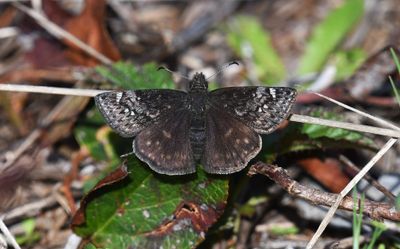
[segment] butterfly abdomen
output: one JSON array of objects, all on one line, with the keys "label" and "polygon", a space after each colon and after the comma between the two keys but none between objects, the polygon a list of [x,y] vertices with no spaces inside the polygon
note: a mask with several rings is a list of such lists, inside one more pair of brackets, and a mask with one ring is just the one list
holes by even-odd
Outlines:
[{"label": "butterfly abdomen", "polygon": [[203,155],[205,142],[205,123],[203,118],[203,120],[199,119],[192,119],[191,122],[190,131],[190,135],[189,135],[193,153],[194,159],[197,161],[199,161]]},{"label": "butterfly abdomen", "polygon": [[194,159],[197,161],[199,161],[203,155],[205,142],[205,116],[207,96],[207,89],[197,89],[189,92],[189,109],[191,114],[190,131],[190,141],[192,148]]}]

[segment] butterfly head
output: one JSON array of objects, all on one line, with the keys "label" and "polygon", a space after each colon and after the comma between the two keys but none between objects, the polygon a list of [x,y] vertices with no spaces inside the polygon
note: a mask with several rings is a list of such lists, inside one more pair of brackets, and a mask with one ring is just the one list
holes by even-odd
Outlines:
[{"label": "butterfly head", "polygon": [[189,91],[203,91],[208,89],[208,83],[203,73],[196,73],[191,81],[190,80],[189,87]]}]

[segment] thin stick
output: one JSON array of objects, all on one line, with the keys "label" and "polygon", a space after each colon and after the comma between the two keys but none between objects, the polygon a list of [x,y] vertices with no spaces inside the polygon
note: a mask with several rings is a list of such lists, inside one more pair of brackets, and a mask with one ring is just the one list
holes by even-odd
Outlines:
[{"label": "thin stick", "polygon": [[0,84],[0,91],[26,92],[33,93],[55,94],[59,95],[63,95],[82,96],[93,97],[101,93],[106,91],[103,90],[82,89],[68,88],[54,87],[40,86],[24,85],[8,84]]},{"label": "thin stick", "polygon": [[[369,174],[366,174],[365,177],[366,180],[374,187],[381,192],[391,201],[392,205],[395,205],[396,200],[396,196],[392,193],[376,180],[372,178]],[[339,158],[339,160],[343,163],[349,168],[355,171],[356,171],[357,174],[360,170],[352,161],[345,156],[344,155],[340,155]]]},{"label": "thin stick", "polygon": [[[400,138],[400,132],[395,130],[371,126],[356,124],[324,119],[313,117],[296,114],[292,114],[289,119],[290,121],[303,123],[307,123],[326,126],[351,130],[368,133],[385,136],[392,137]],[[40,86],[9,84],[0,84],[0,91],[27,92],[33,93],[54,94],[63,95],[82,96],[93,97],[104,92],[108,92],[106,90],[81,89],[54,87]]]},{"label": "thin stick", "polygon": [[25,205],[16,208],[6,213],[0,214],[0,218],[5,220],[6,221],[22,217],[26,217],[28,213],[29,214],[35,214],[39,213],[42,209],[55,205],[57,202],[54,195],[49,196],[34,202],[25,204]]},{"label": "thin stick", "polygon": [[328,212],[322,221],[319,227],[306,247],[306,249],[310,249],[314,246],[318,239],[329,223],[343,199],[351,190],[375,164],[394,144],[398,139],[391,138],[382,148],[363,168],[347,185],[339,194],[339,195],[335,202],[330,208]]},{"label": "thin stick", "polygon": [[399,138],[399,136],[400,132],[395,130],[377,127],[357,124],[350,123],[337,121],[318,118],[314,117],[295,114],[292,114],[289,119],[290,121],[304,123],[314,124],[332,127],[345,129],[350,130],[380,135]]},{"label": "thin stick", "polygon": [[383,125],[391,128],[396,130],[400,130],[400,127],[397,126],[381,118],[371,115],[367,113],[354,108],[336,100],[319,93],[313,92],[312,93],[318,96],[336,104],[361,115],[371,119]]},{"label": "thin stick", "polygon": [[54,23],[37,11],[33,9],[27,7],[17,2],[14,2],[13,5],[21,11],[27,14],[37,21],[46,30],[57,38],[62,38],[68,40],[87,53],[103,63],[103,64],[110,65],[112,64],[112,60],[111,60],[90,46],[89,46],[77,38],[77,37],[63,29],[59,26]]},{"label": "thin stick", "polygon": [[12,245],[13,247],[17,249],[21,249],[21,248],[16,241],[14,237],[8,229],[6,225],[4,223],[2,219],[2,217],[0,217],[0,230],[6,237]]}]

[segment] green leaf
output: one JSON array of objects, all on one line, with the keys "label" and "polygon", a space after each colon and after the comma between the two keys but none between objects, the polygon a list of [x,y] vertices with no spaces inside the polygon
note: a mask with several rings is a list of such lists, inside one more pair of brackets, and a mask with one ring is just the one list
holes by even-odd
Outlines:
[{"label": "green leaf", "polygon": [[[99,128],[106,123],[98,110],[94,106],[86,115],[85,119],[79,122],[76,126],[74,130],[74,135],[81,148],[82,147],[86,148],[94,159],[101,161],[107,160],[110,161],[114,161],[114,166],[120,164],[120,158],[119,154],[121,151],[116,151],[113,147],[123,147],[127,144],[125,139],[120,140],[122,139],[118,136],[115,136],[115,133],[109,127],[102,129]],[[123,150],[122,153],[126,153],[129,151]]]},{"label": "green leaf", "polygon": [[266,202],[268,199],[267,197],[263,196],[255,196],[253,197],[252,197],[244,204],[239,208],[239,212],[240,214],[248,217],[252,217],[256,211],[256,207],[261,204]]},{"label": "green leaf", "polygon": [[355,141],[360,140],[364,136],[360,133],[351,131],[343,129],[338,128],[334,128],[321,125],[305,124],[304,124],[301,132],[308,135],[312,139],[324,137],[330,138],[336,140],[346,140]]},{"label": "green leaf", "polygon": [[95,129],[92,127],[80,125],[81,126],[77,126],[74,130],[74,134],[77,141],[80,145],[82,147],[84,147],[88,149],[92,157],[97,160],[105,160],[107,159],[104,148],[103,147],[96,138],[97,129]]},{"label": "green leaf", "polygon": [[272,235],[277,236],[291,235],[298,234],[299,232],[299,228],[295,226],[288,227],[284,226],[273,226],[275,227],[271,227],[270,232]]},{"label": "green leaf", "polygon": [[361,197],[361,199],[358,198],[358,194],[356,188],[353,188],[353,199],[354,203],[353,210],[353,249],[358,249],[360,244],[360,240],[362,224],[363,211],[364,207],[364,202],[365,198],[364,193]]},{"label": "green leaf", "polygon": [[396,98],[396,100],[399,106],[400,106],[400,98],[399,91],[396,86],[391,76],[389,76],[389,80],[391,84],[393,90]]},{"label": "green leaf", "polygon": [[75,227],[74,230],[78,235],[82,236],[97,247],[108,248],[193,248],[204,238],[204,234],[223,212],[226,203],[228,192],[228,178],[207,175],[203,170],[198,170],[197,174],[186,176],[165,176],[156,174],[136,158],[130,157],[128,161],[128,172],[132,172],[123,180],[102,190],[101,193],[96,193],[87,204],[85,212],[86,216],[85,223]]},{"label": "green leaf", "polygon": [[351,50],[345,51],[340,51],[336,53],[332,56],[331,62],[335,65],[337,70],[336,75],[336,80],[342,80],[347,78],[353,75],[353,74],[362,64],[366,59],[367,58],[367,54],[361,49],[356,48]]},{"label": "green leaf", "polygon": [[371,240],[370,241],[368,244],[368,245],[367,249],[371,249],[376,248],[375,245],[376,242],[384,231],[387,230],[387,229],[384,223],[376,221],[372,221],[372,223],[374,227],[374,229]]},{"label": "green leaf", "polygon": [[[377,248],[378,249],[385,249],[386,248],[385,244],[381,243],[380,243]],[[396,248],[395,246],[394,248]]]},{"label": "green leaf", "polygon": [[342,6],[334,10],[320,23],[314,29],[305,51],[300,61],[300,65],[298,70],[300,74],[305,74],[313,72],[318,72],[327,60],[330,53],[335,50],[346,35],[357,23],[361,18],[364,11],[363,0],[347,0]]},{"label": "green leaf", "polygon": [[[329,127],[320,125],[308,124],[303,124],[301,131],[301,133],[305,134],[312,139],[321,138],[329,138],[335,140],[345,140],[360,143],[358,142],[363,142],[367,144],[372,144],[372,141],[368,139],[361,133],[344,129]],[[310,114],[310,115],[322,118],[334,120],[339,120],[338,116],[335,113],[317,110]]]},{"label": "green leaf", "polygon": [[[392,86],[393,90],[395,94],[396,99],[400,107],[400,96],[399,91],[393,80],[391,76],[389,76],[389,79]],[[400,65],[399,60],[395,51],[392,47],[390,50],[394,61],[396,65],[399,75],[400,73]]]},{"label": "green leaf", "polygon": [[395,62],[398,72],[400,73],[400,63],[396,53],[394,49],[392,47],[390,50],[393,58]]},{"label": "green leaf", "polygon": [[141,89],[168,88],[172,89],[175,86],[170,73],[164,70],[157,70],[160,68],[154,63],[148,63],[139,68],[128,62],[119,61],[112,66],[112,68],[101,66],[96,67],[96,71],[107,80],[113,84],[117,86],[121,87],[125,89]]},{"label": "green leaf", "polygon": [[254,63],[255,69],[258,79],[270,85],[284,79],[285,75],[285,68],[279,56],[273,47],[270,36],[263,28],[255,17],[248,16],[237,16],[229,22],[227,37],[227,41],[229,45],[237,54],[243,58],[251,59]]},{"label": "green leaf", "polygon": [[[257,157],[264,161],[270,163],[274,161],[278,155],[283,155],[287,153],[299,152],[309,150],[330,149],[341,148],[339,149],[350,148],[358,149],[362,148],[374,151],[376,150],[372,141],[368,138],[357,132],[323,126],[312,125],[308,124],[303,124],[291,122],[285,129],[263,136],[263,149]],[[309,115],[330,119],[338,119],[337,114],[316,110]]]},{"label": "green leaf", "polygon": [[95,245],[88,243],[90,244],[86,244],[84,248],[87,249],[97,249]]},{"label": "green leaf", "polygon": [[36,225],[36,221],[34,219],[30,218],[31,219],[27,219],[22,222],[22,227],[24,234],[16,236],[16,240],[19,245],[28,245],[33,244],[38,241],[39,241],[41,236],[40,236],[39,232],[36,232],[35,229]]},{"label": "green leaf", "polygon": [[[103,118],[97,109],[94,106],[86,115],[85,119],[80,121],[76,126],[74,130],[74,136],[81,148],[85,148],[95,160],[106,162],[105,170],[98,175],[85,182],[84,187],[84,193],[88,192],[94,185],[110,171],[112,170],[121,163],[121,159],[120,155],[126,154],[132,151],[132,140],[120,137],[112,131],[110,127],[104,127],[105,123]],[[103,126],[103,128],[99,127]]]}]

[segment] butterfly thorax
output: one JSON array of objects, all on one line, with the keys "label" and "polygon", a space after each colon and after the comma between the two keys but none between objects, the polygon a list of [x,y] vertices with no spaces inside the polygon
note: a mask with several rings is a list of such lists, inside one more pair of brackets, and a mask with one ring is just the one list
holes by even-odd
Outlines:
[{"label": "butterfly thorax", "polygon": [[205,115],[207,106],[206,105],[208,94],[208,84],[203,74],[201,73],[197,73],[189,84],[189,93],[188,91],[189,99],[189,109],[191,114],[190,131],[190,140],[192,148],[193,153],[195,160],[200,160],[203,153],[205,141]]},{"label": "butterfly thorax", "polygon": [[198,91],[202,92],[203,91],[207,92],[208,87],[208,83],[203,73],[196,73],[193,78],[189,83],[189,92],[196,92]]}]

